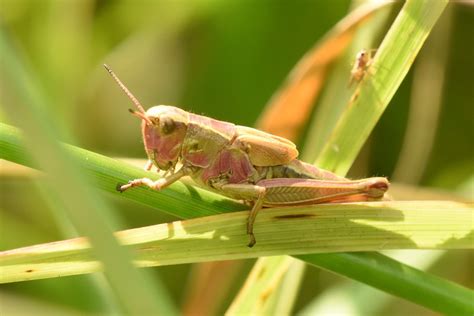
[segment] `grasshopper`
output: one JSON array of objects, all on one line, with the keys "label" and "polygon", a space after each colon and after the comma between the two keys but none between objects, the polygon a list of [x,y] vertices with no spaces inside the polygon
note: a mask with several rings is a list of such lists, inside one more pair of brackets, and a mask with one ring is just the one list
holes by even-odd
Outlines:
[{"label": "grasshopper", "polygon": [[[167,175],[155,181],[148,178],[136,179],[117,186],[117,190],[122,192],[133,187],[144,186],[159,191],[185,176],[191,176],[196,183],[235,199],[246,201],[252,205],[247,222],[247,233],[250,239],[248,246],[252,247],[256,243],[253,228],[258,211],[264,207],[375,200],[383,198],[384,194],[388,189],[389,183],[386,178],[376,177],[358,180],[349,180],[330,172],[298,160],[298,151],[294,143],[286,139],[255,129],[234,124],[187,112],[177,107],[164,105],[154,106],[145,111],[143,107],[108,66],[104,65],[110,74],[135,105],[137,109],[129,111],[142,120],[141,126],[145,149],[148,157],[145,169],[149,170],[154,166],[159,170],[164,170]],[[182,167],[175,171],[178,162]]]}]

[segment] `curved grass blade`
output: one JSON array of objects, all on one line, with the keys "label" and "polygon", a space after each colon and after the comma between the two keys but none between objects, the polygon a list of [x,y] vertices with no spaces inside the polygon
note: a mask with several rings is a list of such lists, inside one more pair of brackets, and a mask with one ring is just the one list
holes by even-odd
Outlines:
[{"label": "curved grass blade", "polygon": [[349,107],[344,111],[315,164],[338,174],[345,174],[349,169],[364,143],[404,78],[432,28],[448,3],[447,0],[424,1],[414,0],[408,0],[400,12],[380,46],[367,73],[355,91]]},{"label": "curved grass blade", "polygon": [[319,42],[301,59],[291,72],[282,88],[279,89],[269,102],[256,124],[257,128],[293,140],[297,138],[312,109],[313,104],[323,85],[329,65],[342,54],[349,44],[358,26],[370,20],[374,14],[391,3],[382,1],[369,3],[358,8],[352,12],[342,20]]},{"label": "curved grass blade", "polygon": [[[225,212],[247,209],[247,207],[235,201],[205,190],[179,182],[175,183],[165,190],[158,192],[143,188],[138,188],[122,193],[116,191],[117,183],[125,183],[131,179],[146,177],[157,179],[157,173],[148,172],[136,167],[84,149],[69,145],[63,144],[63,146],[76,161],[85,174],[93,180],[95,186],[105,191],[158,209],[179,218],[192,218],[213,215]],[[0,158],[30,167],[37,168],[36,164],[29,159],[21,132],[14,127],[0,123]]]},{"label": "curved grass blade", "polygon": [[357,28],[353,40],[343,54],[333,66],[331,73],[328,77],[325,89],[315,110],[306,136],[301,155],[302,159],[306,161],[313,161],[320,155],[323,148],[326,143],[343,111],[347,107],[353,91],[353,85],[349,84],[351,80],[351,69],[354,64],[354,59],[359,52],[363,49],[368,50],[376,48],[379,44],[381,33],[386,31],[388,24],[388,19],[392,17],[392,7],[386,7],[377,12],[371,20]]},{"label": "curved grass blade", "polygon": [[[317,266],[367,284],[384,291],[398,296],[446,315],[472,315],[474,312],[473,291],[454,283],[408,266],[379,253],[341,253],[339,254],[320,254],[302,255],[296,257],[308,263],[312,262]],[[351,269],[347,269],[347,262],[351,262]],[[370,278],[363,278],[362,275],[370,275]]]},{"label": "curved grass blade", "polygon": [[276,291],[280,288],[285,276],[295,259],[287,256],[278,256],[276,257],[270,257],[260,258],[256,263],[246,280],[245,284],[241,289],[229,308],[226,312],[226,316],[237,315],[270,315],[264,312],[265,308],[268,303],[271,296],[275,296]]},{"label": "curved grass blade", "polygon": [[[383,313],[395,300],[393,296],[363,283],[353,282],[350,278],[341,282],[339,282],[324,290],[325,291],[316,297],[299,312],[299,315],[326,315],[343,314],[348,311],[352,311],[352,316],[379,315]],[[413,266],[417,269],[425,271],[434,265],[442,256],[447,254],[447,251],[431,250],[420,251],[420,250],[395,250],[384,252],[386,256]],[[367,304],[368,300],[372,303]]]},{"label": "curved grass blade", "polygon": [[[136,264],[143,267],[220,260],[227,260],[286,254],[298,254],[349,251],[367,251],[393,249],[470,249],[474,248],[473,237],[474,225],[470,220],[474,215],[474,206],[455,202],[427,201],[409,201],[401,202],[392,201],[386,202],[331,204],[267,209],[259,215],[256,226],[257,245],[251,249],[247,248],[248,237],[245,228],[248,212],[236,212],[127,230],[115,233],[122,245],[128,245],[135,255]],[[0,252],[0,264],[2,268],[0,283],[94,272],[100,270],[101,266],[95,259],[88,242],[86,238],[77,238],[68,240]]]}]

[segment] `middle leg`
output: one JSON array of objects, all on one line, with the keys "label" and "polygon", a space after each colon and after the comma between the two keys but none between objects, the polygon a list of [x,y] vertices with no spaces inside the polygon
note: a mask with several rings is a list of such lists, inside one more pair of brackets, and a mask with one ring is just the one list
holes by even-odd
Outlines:
[{"label": "middle leg", "polygon": [[249,242],[248,247],[252,247],[255,245],[256,241],[253,230],[254,223],[259,210],[262,208],[266,191],[264,187],[259,186],[250,184],[227,184],[223,185],[219,188],[223,193],[235,198],[253,202],[253,206],[249,214],[247,221],[247,233],[249,236]]}]

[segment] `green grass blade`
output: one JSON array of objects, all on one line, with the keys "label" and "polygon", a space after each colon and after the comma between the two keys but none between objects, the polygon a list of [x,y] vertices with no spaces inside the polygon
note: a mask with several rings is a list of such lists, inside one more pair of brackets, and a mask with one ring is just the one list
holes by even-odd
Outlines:
[{"label": "green grass blade", "polygon": [[[474,247],[473,238],[474,225],[470,220],[474,215],[474,205],[452,202],[430,201],[393,201],[389,202],[370,202],[347,204],[333,204],[267,209],[259,215],[255,226],[256,246],[250,249],[247,247],[248,239],[245,228],[248,212],[236,212],[127,230],[116,234],[121,243],[129,246],[134,250],[136,263],[140,266],[152,266],[220,260],[227,260],[286,254],[296,254],[350,251],[367,251],[393,249],[468,249]],[[100,266],[92,256],[88,242],[82,238],[68,240],[12,250],[0,253],[0,261],[3,271],[0,282],[8,282],[47,277],[53,277],[97,271]]]},{"label": "green grass blade", "polygon": [[[449,315],[472,315],[474,312],[474,292],[459,285],[408,266],[381,254],[375,253],[343,253],[339,254],[320,254],[302,255],[297,257],[304,261],[362,282],[382,290],[444,314]],[[348,270],[347,262],[351,262],[351,266]]]},{"label": "green grass blade", "polygon": [[280,286],[277,289],[274,294],[270,296],[269,303],[264,311],[265,315],[275,315],[279,313],[286,315],[292,315],[293,313],[294,306],[298,297],[298,294],[302,284],[307,266],[302,260],[297,260],[293,259],[287,273],[285,274]]},{"label": "green grass blade", "polygon": [[[105,191],[158,209],[179,218],[192,218],[213,215],[228,211],[243,210],[248,208],[235,201],[222,196],[194,186],[184,184],[180,182],[175,183],[168,188],[159,192],[144,188],[135,188],[122,193],[116,191],[117,183],[125,183],[132,179],[147,177],[157,179],[157,173],[148,172],[136,167],[90,151],[69,145],[63,145],[74,158],[79,166],[94,182],[95,186]],[[31,167],[36,168],[38,167],[29,159],[21,132],[17,129],[6,124],[0,123],[0,158]]]},{"label": "green grass blade", "polygon": [[[313,161],[319,156],[341,115],[348,105],[353,88],[349,86],[350,76],[352,65],[357,54],[361,49],[370,49],[377,46],[376,41],[379,37],[381,32],[385,30],[387,21],[391,14],[393,6],[387,6],[378,10],[372,19],[358,28],[350,45],[345,53],[333,67],[326,84],[325,89],[317,106],[306,137],[301,156],[304,161]],[[366,2],[371,3],[371,1]]]},{"label": "green grass blade", "polygon": [[260,258],[254,266],[245,283],[227,311],[226,310],[226,315],[265,315],[264,311],[270,296],[274,295],[275,291],[280,285],[284,278],[286,272],[288,272],[292,263],[296,259],[286,256],[278,256],[272,257]]},{"label": "green grass blade", "polygon": [[[299,311],[299,315],[328,315],[340,313],[344,311],[352,311],[352,316],[379,315],[389,307],[389,304],[395,301],[393,295],[359,282],[353,282],[350,278],[342,282],[338,282],[325,289],[323,293],[315,298],[301,310]],[[394,250],[392,251],[387,251],[383,254],[391,258],[412,266],[417,269],[425,271],[440,261],[438,260],[446,255],[448,251],[432,250],[417,251],[409,250]],[[372,303],[367,304],[368,300]]]},{"label": "green grass blade", "polygon": [[364,143],[401,83],[407,73],[430,31],[447,4],[448,0],[409,0],[405,4],[380,46],[366,75],[355,91],[352,103],[342,115],[323,149],[322,153],[316,161],[316,165],[340,174],[345,174],[349,169]]},{"label": "green grass blade", "polygon": [[127,313],[132,315],[165,313],[173,315],[176,311],[165,289],[159,282],[151,283],[146,272],[135,269],[131,261],[132,257],[128,250],[120,246],[113,234],[115,219],[109,207],[103,200],[99,198],[69,154],[56,140],[57,135],[63,135],[48,116],[45,98],[37,85],[19,59],[17,54],[7,39],[4,33],[0,31],[0,48],[2,55],[0,62],[0,71],[4,77],[2,81],[2,91],[6,91],[14,97],[16,102],[13,108],[10,103],[5,107],[8,117],[24,128],[25,136],[25,145],[31,158],[49,174],[43,181],[65,205],[64,211],[78,232],[84,236],[88,236],[93,246],[94,254],[104,266],[104,273],[123,310]]},{"label": "green grass blade", "polygon": [[289,256],[273,256],[269,257],[260,257],[255,264],[250,273],[244,285],[240,290],[228,309],[225,314],[230,315],[291,315],[291,311],[295,302],[297,295],[304,273],[306,266],[302,261],[293,258]]},{"label": "green grass blade", "polygon": [[328,71],[332,65],[340,56],[351,42],[357,29],[368,23],[372,23],[374,16],[390,7],[392,3],[388,2],[365,1],[367,2],[359,6],[348,14],[336,24],[309,50],[305,54],[293,68],[286,79],[282,87],[277,90],[268,103],[256,123],[256,127],[265,131],[294,141],[298,138],[319,95],[325,83]]}]

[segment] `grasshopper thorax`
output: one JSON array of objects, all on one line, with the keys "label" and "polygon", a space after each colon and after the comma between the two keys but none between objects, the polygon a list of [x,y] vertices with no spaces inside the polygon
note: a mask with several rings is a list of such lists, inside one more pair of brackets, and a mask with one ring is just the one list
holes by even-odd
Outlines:
[{"label": "grasshopper thorax", "polygon": [[149,158],[159,169],[166,170],[174,168],[180,157],[182,144],[186,135],[187,127],[189,119],[187,112],[173,106],[160,105],[149,108],[144,114],[142,121],[142,134],[146,151]]}]

